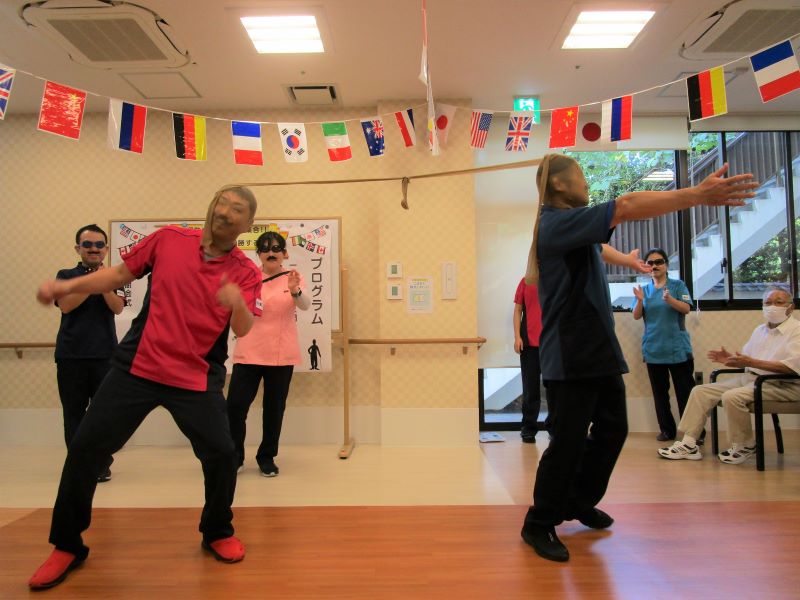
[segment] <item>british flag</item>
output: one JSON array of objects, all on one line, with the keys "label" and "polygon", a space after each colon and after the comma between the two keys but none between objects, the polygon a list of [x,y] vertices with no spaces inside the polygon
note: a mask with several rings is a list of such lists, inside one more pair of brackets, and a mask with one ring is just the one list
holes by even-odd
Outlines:
[{"label": "british flag", "polygon": [[473,110],[471,120],[471,136],[470,147],[481,149],[485,147],[489,129],[493,118],[493,113]]},{"label": "british flag", "polygon": [[509,121],[505,151],[526,151],[533,121],[532,116],[518,115],[512,113]]},{"label": "british flag", "polygon": [[4,119],[7,106],[10,97],[15,71],[16,70],[1,66],[0,66],[0,119]]}]

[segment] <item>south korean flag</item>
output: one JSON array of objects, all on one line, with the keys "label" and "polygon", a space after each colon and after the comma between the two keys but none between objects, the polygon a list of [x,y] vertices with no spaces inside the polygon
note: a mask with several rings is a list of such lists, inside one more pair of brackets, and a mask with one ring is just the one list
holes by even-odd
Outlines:
[{"label": "south korean flag", "polygon": [[285,160],[290,163],[306,162],[308,159],[308,151],[305,127],[303,123],[278,123],[278,128],[281,138]]}]

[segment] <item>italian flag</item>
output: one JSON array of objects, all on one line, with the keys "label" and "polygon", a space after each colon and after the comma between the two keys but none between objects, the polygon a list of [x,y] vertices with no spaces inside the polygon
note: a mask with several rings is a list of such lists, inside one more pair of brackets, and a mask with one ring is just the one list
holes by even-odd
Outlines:
[{"label": "italian flag", "polygon": [[322,123],[322,129],[330,160],[335,162],[348,160],[352,157],[351,148],[347,131],[346,126],[344,122],[334,122],[332,123]]}]

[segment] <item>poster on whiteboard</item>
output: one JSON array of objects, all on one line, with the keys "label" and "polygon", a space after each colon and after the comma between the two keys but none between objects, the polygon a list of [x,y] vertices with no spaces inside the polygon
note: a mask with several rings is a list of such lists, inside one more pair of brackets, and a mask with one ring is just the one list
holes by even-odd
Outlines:
[{"label": "poster on whiteboard", "polygon": [[[306,291],[312,300],[308,311],[296,310],[296,317],[301,364],[295,366],[295,372],[325,372],[331,370],[331,333],[338,325],[339,219],[256,219],[251,229],[238,238],[237,245],[260,269],[261,264],[257,257],[255,243],[258,237],[266,231],[274,231],[285,237],[288,257],[283,264],[285,270],[296,269],[304,278]],[[112,266],[122,262],[122,256],[142,239],[162,227],[173,226],[202,229],[203,220],[124,220],[112,221],[110,225],[110,253]],[[118,338],[121,339],[128,330],[132,321],[140,312],[147,289],[148,281],[145,277],[134,281],[125,287],[125,307],[116,320]],[[236,336],[231,332],[229,336],[228,355],[232,354]],[[230,357],[226,365],[230,373],[232,367]]]}]

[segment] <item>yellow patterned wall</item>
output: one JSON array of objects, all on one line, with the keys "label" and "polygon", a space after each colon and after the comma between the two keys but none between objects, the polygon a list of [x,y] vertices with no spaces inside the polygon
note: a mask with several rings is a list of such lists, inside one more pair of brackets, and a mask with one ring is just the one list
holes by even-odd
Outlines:
[{"label": "yellow patterned wall", "polygon": [[[6,250],[0,289],[0,342],[46,342],[54,340],[60,315],[55,308],[42,308],[33,299],[37,284],[78,260],[72,248],[76,228],[95,221],[105,228],[110,219],[129,218],[202,217],[214,191],[224,184],[280,181],[358,179],[411,174],[472,166],[464,131],[453,135],[454,145],[441,157],[432,159],[422,143],[424,139],[418,123],[418,147],[404,149],[395,124],[386,117],[386,157],[369,158],[359,123],[347,122],[354,159],[344,163],[330,163],[319,126],[308,126],[310,160],[302,165],[284,162],[276,126],[267,126],[263,134],[265,167],[234,166],[228,120],[208,120],[208,161],[195,163],[175,159],[170,113],[150,111],[143,156],[106,149],[106,114],[87,114],[79,142],[36,131],[36,115],[10,116],[0,124],[0,165],[4,194],[0,236]],[[411,211],[401,209],[399,182],[253,188],[259,200],[258,217],[342,217],[342,264],[349,268],[351,337],[475,336],[475,297],[474,208],[471,177],[461,177],[410,186]],[[406,347],[395,361],[384,347],[354,346],[352,350],[351,399],[354,404],[400,407],[476,406],[475,350],[463,357],[460,347],[434,350],[445,358],[418,387],[411,382],[411,374],[430,369],[431,353],[423,347]],[[20,361],[11,350],[0,350],[0,408],[58,408],[52,350],[27,350]],[[435,313],[429,317],[409,317],[385,299],[385,260],[405,261],[407,273],[435,275],[438,295],[438,265],[445,260],[458,261],[460,299],[444,303],[435,299]],[[341,404],[342,373],[340,352],[334,349],[334,368],[331,374],[295,376],[288,403],[297,406],[335,406]],[[304,122],[365,117],[410,106],[406,101],[383,106],[322,111],[296,111],[218,115],[227,118]],[[458,122],[462,127],[468,117],[460,113]]]}]

